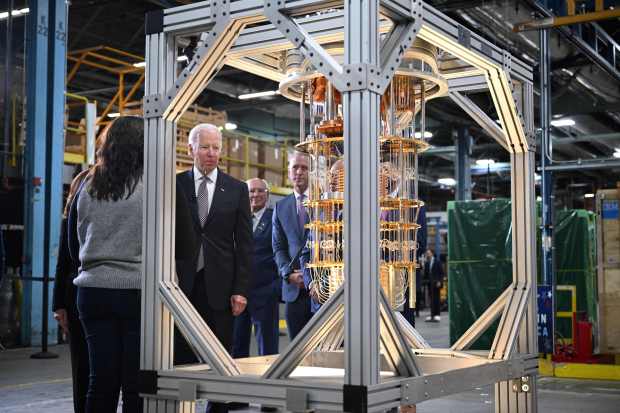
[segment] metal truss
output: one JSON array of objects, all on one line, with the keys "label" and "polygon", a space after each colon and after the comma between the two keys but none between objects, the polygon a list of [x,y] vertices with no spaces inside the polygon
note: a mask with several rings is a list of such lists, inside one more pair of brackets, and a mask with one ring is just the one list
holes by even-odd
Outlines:
[{"label": "metal truss", "polygon": [[[534,170],[531,68],[419,0],[365,0],[349,2],[322,0],[211,0],[152,13],[147,16],[145,99],[145,189],[143,247],[141,391],[148,412],[193,412],[196,398],[218,401],[251,401],[296,412],[318,410],[360,413],[375,412],[461,392],[479,385],[496,383],[496,412],[536,412],[536,350]],[[283,78],[282,69],[259,58],[261,54],[281,52],[295,47],[342,92],[346,170],[344,220],[346,282],[281,355],[232,360],[178,287],[174,268],[175,200],[175,122],[225,63],[276,81]],[[418,36],[461,61],[465,69],[446,73],[450,96],[512,155],[513,283],[450,349],[433,349],[402,316],[392,311],[378,284],[378,240],[379,100],[400,62],[400,57]],[[205,364],[176,367],[172,364],[173,320]],[[177,72],[176,37],[199,34],[200,42],[191,61],[182,71]],[[502,123],[500,128],[466,97],[466,92],[489,90]],[[487,352],[468,351],[470,345],[499,317],[500,321],[493,345]],[[333,41],[344,41],[344,62],[337,62],[322,46]]]}]

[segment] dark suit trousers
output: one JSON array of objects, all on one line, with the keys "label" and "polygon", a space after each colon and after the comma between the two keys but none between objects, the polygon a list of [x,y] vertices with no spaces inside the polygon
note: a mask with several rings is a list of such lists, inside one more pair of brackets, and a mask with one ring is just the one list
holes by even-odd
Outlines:
[{"label": "dark suit trousers", "polygon": [[297,298],[295,301],[285,303],[285,316],[290,340],[294,339],[307,323],[313,315],[311,311],[311,300],[306,289],[301,289]]},{"label": "dark suit trousers", "polygon": [[269,301],[263,306],[250,312],[248,308],[236,318],[235,316],[234,333],[233,358],[239,358],[249,357],[252,325],[254,327],[259,356],[278,354],[279,332],[279,301],[275,298]]},{"label": "dark suit trousers", "polygon": [[440,288],[436,286],[436,282],[432,281],[431,284],[430,288],[431,302],[431,316],[439,316],[440,314]]},{"label": "dark suit trousers", "polygon": [[407,287],[405,291],[405,303],[403,304],[403,308],[401,312],[401,313],[410,324],[414,327],[415,327],[415,320],[416,312],[420,312],[419,311],[417,307],[418,305],[416,302],[416,308],[410,308],[409,293],[409,288]]},{"label": "dark suit trousers", "polygon": [[[206,295],[206,289],[203,271],[196,273],[192,292],[188,298],[227,351],[230,353],[232,349],[233,326],[234,320],[230,307],[223,310],[217,310],[213,309],[208,305]],[[174,365],[187,364],[194,364],[200,362],[194,354],[192,350],[178,329],[175,326],[174,353]]]},{"label": "dark suit trousers", "polygon": [[[193,289],[189,297],[190,301],[225,348],[230,354],[232,347],[232,340],[234,319],[230,307],[223,310],[216,310],[210,307],[207,302],[203,270],[195,274]],[[175,326],[174,347],[174,365],[189,364],[194,364],[199,362],[197,357],[178,329]],[[229,409],[226,403],[209,402],[206,409],[206,413],[227,413]]]}]

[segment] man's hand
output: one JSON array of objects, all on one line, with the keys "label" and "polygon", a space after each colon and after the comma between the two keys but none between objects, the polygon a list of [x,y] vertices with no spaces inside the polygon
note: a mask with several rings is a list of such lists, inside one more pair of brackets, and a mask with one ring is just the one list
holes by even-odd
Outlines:
[{"label": "man's hand", "polygon": [[298,270],[296,270],[290,274],[288,278],[290,284],[295,285],[300,289],[301,289],[305,288],[302,271]]},{"label": "man's hand", "polygon": [[58,310],[54,312],[54,318],[59,324],[65,334],[69,333],[68,321],[68,317],[67,312],[65,309],[58,309]]},{"label": "man's hand", "polygon": [[238,295],[232,295],[230,300],[231,304],[231,308],[233,316],[237,316],[241,314],[245,309],[247,305],[247,300],[244,296]]},{"label": "man's hand", "polygon": [[309,285],[309,294],[312,299],[316,302],[319,303],[319,296],[318,287],[317,289],[314,282],[311,282]]}]

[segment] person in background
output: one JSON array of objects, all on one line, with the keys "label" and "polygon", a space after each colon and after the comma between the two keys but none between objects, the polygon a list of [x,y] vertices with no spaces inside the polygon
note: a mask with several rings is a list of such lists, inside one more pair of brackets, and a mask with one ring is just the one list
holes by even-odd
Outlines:
[{"label": "person in background", "polygon": [[248,305],[244,312],[235,318],[234,331],[233,358],[249,357],[251,329],[253,325],[258,347],[258,356],[278,354],[279,328],[279,301],[281,293],[281,282],[273,256],[272,241],[272,221],[273,209],[268,207],[269,189],[267,182],[262,179],[255,178],[247,181],[249,191],[253,230],[254,244],[252,274],[252,283],[249,290]]},{"label": "person in background", "polygon": [[[234,317],[240,315],[246,308],[251,271],[250,262],[253,249],[252,228],[248,188],[246,184],[220,171],[218,166],[222,145],[222,134],[216,126],[209,124],[199,124],[189,132],[188,150],[194,161],[193,169],[177,174],[177,190],[182,190],[190,209],[193,223],[192,230],[198,241],[184,259],[176,255],[176,268],[180,287],[227,351],[232,352]],[[176,329],[174,357],[175,364],[192,364],[198,361],[192,350]],[[208,403],[206,411],[222,413],[229,410],[226,403]],[[177,239],[186,235],[177,230]]]},{"label": "person in background", "polygon": [[77,307],[88,345],[90,376],[86,401],[86,412],[116,412],[120,389],[123,396],[122,409],[124,413],[142,411],[142,401],[138,394],[138,379],[140,342],[141,282],[142,276],[143,156],[144,148],[143,121],[140,117],[124,116],[114,119],[101,144],[96,163],[87,176],[71,204],[67,230],[72,259],[80,263],[78,275],[73,282],[77,287]]},{"label": "person in background", "polygon": [[292,341],[312,317],[310,298],[305,286],[299,258],[305,245],[307,232],[304,227],[310,221],[303,202],[308,199],[308,179],[309,161],[307,155],[295,151],[289,158],[288,171],[289,180],[293,183],[294,192],[281,200],[277,203],[273,214],[273,222],[272,245],[279,274],[282,279],[282,298],[285,303],[285,316],[289,336]]},{"label": "person in background", "polygon": [[424,269],[425,279],[429,280],[430,290],[430,299],[431,315],[427,317],[425,321],[430,322],[438,322],[441,320],[440,315],[440,291],[442,287],[444,272],[441,263],[437,257],[435,257],[434,252],[431,248],[426,250]]},{"label": "person in background", "polygon": [[53,291],[52,311],[63,332],[68,337],[71,363],[74,413],[81,413],[85,412],[89,375],[88,348],[76,305],[77,289],[73,283],[73,279],[78,275],[79,262],[73,260],[69,250],[67,236],[67,219],[70,206],[78,189],[89,172],[88,168],[78,174],[71,183],[65,206],[61,227],[61,232]]}]

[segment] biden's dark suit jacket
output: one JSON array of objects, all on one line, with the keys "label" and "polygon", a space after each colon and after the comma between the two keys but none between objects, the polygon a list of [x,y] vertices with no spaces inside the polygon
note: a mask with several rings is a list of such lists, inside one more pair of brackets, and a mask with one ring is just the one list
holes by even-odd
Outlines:
[{"label": "biden's dark suit jacket", "polygon": [[[187,296],[191,294],[195,280],[197,262],[201,242],[205,258],[204,282],[208,305],[215,310],[224,310],[230,307],[230,296],[235,295],[248,296],[250,279],[250,260],[253,250],[252,227],[248,189],[246,184],[218,170],[218,176],[206,223],[201,227],[198,215],[198,207],[195,193],[193,169],[177,174],[177,186],[187,198],[193,222],[194,235],[198,241],[189,255],[183,258],[177,253],[176,263],[180,286]],[[184,235],[177,233],[177,238]]]}]

